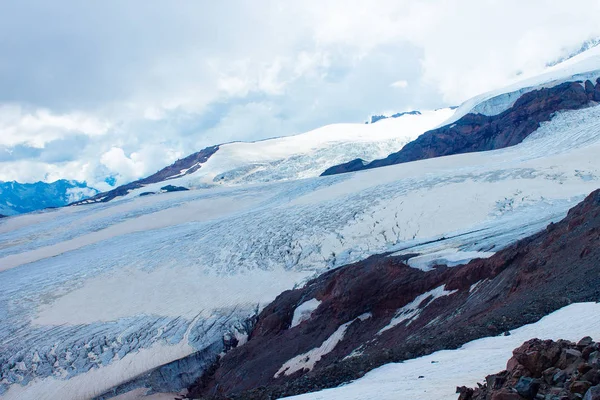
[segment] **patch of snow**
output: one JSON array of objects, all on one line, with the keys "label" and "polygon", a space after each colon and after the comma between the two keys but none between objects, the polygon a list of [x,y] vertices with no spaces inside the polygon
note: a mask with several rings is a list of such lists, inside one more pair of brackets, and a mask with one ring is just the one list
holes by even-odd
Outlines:
[{"label": "patch of snow", "polygon": [[494,252],[470,251],[461,251],[457,249],[449,249],[435,252],[410,258],[406,263],[411,267],[425,271],[431,271],[436,265],[440,265],[444,264],[450,267],[465,264],[474,259],[479,258],[488,258],[495,254]]},{"label": "patch of snow", "polygon": [[336,347],[338,343],[342,341],[349,326],[357,320],[364,321],[371,317],[371,313],[366,313],[342,325],[328,338],[322,343],[320,347],[311,350],[303,354],[301,354],[289,360],[285,363],[283,365],[274,376],[275,379],[283,375],[288,376],[298,371],[305,370],[311,371],[319,360],[324,356],[329,353]]},{"label": "patch of snow", "polygon": [[393,317],[388,325],[381,329],[378,333],[379,335],[388,330],[393,328],[408,320],[407,325],[409,325],[419,317],[422,310],[428,306],[434,301],[439,298],[450,295],[458,291],[456,290],[449,291],[445,290],[445,285],[439,287],[418,296],[411,302],[403,307],[397,310],[395,317]]},{"label": "patch of snow", "polygon": [[480,280],[482,281],[479,281],[475,283],[470,286],[469,293],[473,293],[477,288],[484,280]]},{"label": "patch of snow", "polygon": [[387,364],[368,373],[362,378],[340,387],[288,398],[295,400],[370,400],[375,397],[381,400],[453,400],[457,399],[456,386],[474,387],[484,381],[485,376],[498,372],[506,368],[506,363],[512,355],[512,350],[531,338],[577,341],[585,336],[592,336],[596,341],[600,340],[600,303],[579,303],[567,306],[543,318],[537,322],[511,331],[511,336],[500,336],[484,338],[467,343],[457,350],[449,350],[439,351],[427,356],[399,363]]},{"label": "patch of snow", "polygon": [[295,310],[293,316],[292,322],[289,328],[292,328],[298,325],[302,322],[310,319],[311,315],[318,307],[322,302],[314,298],[299,305]]}]

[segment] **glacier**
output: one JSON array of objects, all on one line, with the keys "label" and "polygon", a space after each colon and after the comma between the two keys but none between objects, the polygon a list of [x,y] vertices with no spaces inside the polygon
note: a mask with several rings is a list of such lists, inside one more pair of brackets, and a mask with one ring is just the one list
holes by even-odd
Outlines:
[{"label": "glacier", "polygon": [[127,390],[147,392],[179,390],[183,387],[148,387],[139,377],[160,366],[199,353],[208,361],[226,349],[227,337],[247,335],[252,318],[277,295],[325,271],[380,253],[412,254],[491,253],[558,220],[585,195],[600,186],[600,105],[582,110],[562,112],[517,146],[500,150],[443,157],[337,176],[186,191],[139,197],[134,193],[111,202],[51,210],[0,220],[0,332],[0,394],[5,398],[90,398],[132,381]]},{"label": "glacier", "polygon": [[[328,167],[360,157],[369,160],[380,158],[402,147],[426,131],[433,128],[452,116],[454,112],[450,107],[436,110],[425,110],[418,113],[407,113],[399,117],[380,121],[376,124],[342,123],[327,125],[305,133],[253,142],[236,142],[219,145],[218,151],[214,154],[193,173],[186,175],[187,170],[183,170],[168,179],[170,184],[191,188],[204,188],[219,185],[229,186],[292,180],[309,178],[318,176]],[[162,184],[145,185],[144,191],[152,190],[157,191]],[[141,189],[134,193],[139,194]]]}]

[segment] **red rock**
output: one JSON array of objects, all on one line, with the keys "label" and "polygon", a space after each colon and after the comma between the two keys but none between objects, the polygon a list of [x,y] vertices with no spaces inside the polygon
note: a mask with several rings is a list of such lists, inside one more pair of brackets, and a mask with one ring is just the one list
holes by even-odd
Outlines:
[{"label": "red rock", "polygon": [[527,369],[533,376],[537,378],[541,377],[543,371],[555,365],[561,354],[561,349],[559,344],[550,340],[544,341],[537,339],[532,339],[513,351],[513,354],[517,361]]},{"label": "red rock", "polygon": [[512,357],[511,357],[507,363],[506,369],[507,371],[512,372],[516,367],[520,365],[516,358],[514,356]]},{"label": "red rock", "polygon": [[569,390],[573,393],[584,395],[592,385],[590,382],[584,381],[576,381],[570,386]]}]

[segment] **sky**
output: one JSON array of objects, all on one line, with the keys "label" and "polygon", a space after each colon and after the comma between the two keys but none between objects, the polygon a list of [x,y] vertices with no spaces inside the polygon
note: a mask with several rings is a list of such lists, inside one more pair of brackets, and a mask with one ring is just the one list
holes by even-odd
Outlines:
[{"label": "sky", "polygon": [[66,0],[0,0],[0,180],[26,182],[75,179],[105,191],[109,183],[122,184],[153,173],[176,160],[210,145],[239,140],[247,141],[301,133],[329,123],[366,121],[370,115],[457,105],[473,96],[539,73],[549,64],[579,49],[584,41],[600,37],[600,0],[306,0],[302,1],[240,0],[114,0],[92,1]]}]

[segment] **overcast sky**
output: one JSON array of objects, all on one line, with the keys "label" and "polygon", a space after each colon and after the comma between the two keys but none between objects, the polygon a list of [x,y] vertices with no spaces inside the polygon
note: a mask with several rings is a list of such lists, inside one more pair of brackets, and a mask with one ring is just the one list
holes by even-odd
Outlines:
[{"label": "overcast sky", "polygon": [[600,37],[600,0],[381,0],[373,1],[335,0],[272,1],[144,0],[0,0],[0,180],[51,181],[61,178],[82,180],[106,190],[105,178],[114,176],[119,184],[153,173],[176,159],[213,144],[237,140],[253,140],[303,132],[332,122],[364,122],[370,114],[456,105],[474,95],[491,90],[542,70],[546,64],[578,49],[585,40]]}]

